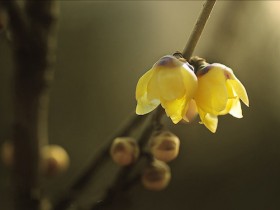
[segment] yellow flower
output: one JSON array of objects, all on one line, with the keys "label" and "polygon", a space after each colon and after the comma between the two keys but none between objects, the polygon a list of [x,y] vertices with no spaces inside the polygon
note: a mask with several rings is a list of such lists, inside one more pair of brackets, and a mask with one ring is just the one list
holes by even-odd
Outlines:
[{"label": "yellow flower", "polygon": [[224,65],[216,63],[207,65],[202,68],[196,73],[198,80],[198,86],[197,91],[194,97],[197,107],[200,118],[202,122],[211,132],[215,133],[217,128],[218,120],[217,115],[224,115],[228,113],[237,118],[243,118],[242,114],[241,105],[239,99],[240,99],[249,107],[249,100],[245,89],[241,82],[237,79],[232,70]]},{"label": "yellow flower", "polygon": [[167,55],[163,57],[153,65],[153,67],[142,76],[139,80],[136,89],[136,98],[137,102],[136,113],[140,115],[146,114],[153,111],[160,103],[165,110],[168,117],[169,116],[173,122],[173,123],[177,123],[184,118],[187,122],[188,120],[185,116],[188,109],[189,102],[193,97],[197,88],[197,79],[193,71],[188,63],[182,62],[175,57]]}]

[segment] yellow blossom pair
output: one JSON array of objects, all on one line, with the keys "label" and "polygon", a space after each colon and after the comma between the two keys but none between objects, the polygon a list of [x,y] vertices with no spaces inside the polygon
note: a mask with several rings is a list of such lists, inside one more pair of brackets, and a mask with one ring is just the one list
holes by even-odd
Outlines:
[{"label": "yellow blossom pair", "polygon": [[248,106],[249,102],[245,88],[240,81],[236,78],[231,69],[221,64],[209,64],[205,63],[199,67],[195,74],[191,66],[187,63],[179,60],[173,56],[164,56],[147,72],[139,79],[136,89],[136,98],[137,102],[136,113],[142,115],[150,112],[156,108],[160,103],[165,110],[166,113],[175,124],[183,119],[188,122],[194,115],[194,110],[199,113],[201,121],[213,134],[216,130],[218,122],[217,116],[221,115],[230,114],[235,117],[242,118],[242,112],[239,98]]}]

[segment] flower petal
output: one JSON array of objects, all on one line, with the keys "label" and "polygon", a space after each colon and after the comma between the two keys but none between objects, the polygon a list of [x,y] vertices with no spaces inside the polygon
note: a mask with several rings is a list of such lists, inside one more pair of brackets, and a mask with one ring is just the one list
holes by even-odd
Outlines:
[{"label": "flower petal", "polygon": [[173,122],[175,124],[176,124],[183,119],[184,114],[185,116],[184,110],[185,112],[186,102],[186,98],[184,95],[182,98],[173,100],[174,101],[169,101],[162,99],[161,98],[161,103],[166,112],[167,116],[169,116]]},{"label": "flower petal", "polygon": [[230,82],[234,90],[238,96],[244,103],[245,105],[249,106],[249,101],[247,93],[245,88],[241,82],[236,78],[234,80],[230,80]]},{"label": "flower petal", "polygon": [[141,97],[145,95],[147,92],[147,87],[148,83],[150,80],[153,74],[153,69],[151,69],[145,73],[139,80],[136,87],[136,100],[137,100]]},{"label": "flower petal", "polygon": [[226,80],[223,69],[221,69],[217,67],[211,67],[208,72],[198,77],[198,86],[197,91],[195,97],[194,97],[197,104],[204,112],[209,113],[214,115],[218,115],[221,111],[225,109],[227,104],[228,96],[226,85]]},{"label": "flower petal", "polygon": [[154,73],[153,69],[152,69],[148,71],[139,79],[139,80],[136,87],[136,97],[137,103],[136,110],[136,114],[141,115],[148,113],[154,110],[160,103],[160,101],[155,99],[153,100],[148,99],[147,94],[147,86],[150,80]]},{"label": "flower petal", "polygon": [[185,86],[186,94],[186,98],[189,100],[193,98],[195,93],[197,89],[198,83],[197,78],[193,71],[186,65],[188,64],[184,64],[180,69],[183,80],[184,86]]},{"label": "flower petal", "polygon": [[170,101],[183,97],[185,93],[185,89],[180,69],[182,69],[180,67],[168,68],[164,68],[162,67],[157,69],[156,73],[158,80],[158,86],[160,94],[160,97],[164,99],[165,100]]},{"label": "flower petal", "polygon": [[147,97],[147,93],[144,93],[146,94],[142,96],[142,97],[137,100],[136,113],[136,114],[141,115],[147,114],[148,113],[152,111],[160,104],[160,100],[156,99],[152,100],[149,100]]},{"label": "flower petal", "polygon": [[202,110],[198,109],[199,114],[202,122],[212,133],[215,133],[217,128],[218,123],[218,119],[217,116],[212,114],[203,112]]},{"label": "flower petal", "polygon": [[228,96],[227,104],[226,105],[225,109],[219,112],[219,115],[225,115],[229,113],[233,105],[233,100],[230,99],[236,99],[236,97],[239,101],[239,99],[237,95],[233,89],[233,88],[229,79],[226,80],[226,85]]},{"label": "flower petal", "polygon": [[238,98],[234,99],[228,99],[232,101],[232,105],[230,110],[229,112],[232,116],[237,118],[241,118],[243,117],[242,112],[241,106],[240,102]]}]

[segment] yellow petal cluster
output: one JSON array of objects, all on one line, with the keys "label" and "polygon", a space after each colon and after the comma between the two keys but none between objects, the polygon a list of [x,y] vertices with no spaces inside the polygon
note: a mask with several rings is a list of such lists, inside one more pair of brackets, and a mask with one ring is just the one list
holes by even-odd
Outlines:
[{"label": "yellow petal cluster", "polygon": [[222,115],[228,114],[228,113],[237,118],[242,118],[242,112],[241,108],[240,99],[249,107],[249,101],[246,90],[240,81],[236,77],[231,69],[222,64],[214,63],[206,66],[197,72],[198,86],[194,99],[196,103],[198,112],[200,116],[201,121],[211,132],[215,133],[217,128],[218,120],[217,116]]},{"label": "yellow petal cluster", "polygon": [[136,89],[136,98],[137,102],[136,113],[140,115],[146,114],[154,110],[157,106],[161,104],[167,114],[175,124],[183,119],[189,122],[195,117],[198,111],[201,121],[211,132],[215,133],[217,128],[219,115],[229,114],[237,118],[243,118],[240,99],[249,107],[249,101],[246,90],[241,82],[236,77],[231,69],[222,64],[216,63],[210,64],[206,63],[204,59],[196,58],[191,62],[195,69],[195,74],[190,64],[180,60],[173,56],[164,56],[155,63],[152,68],[143,75],[139,80]]},{"label": "yellow petal cluster", "polygon": [[188,106],[191,99],[193,98],[197,88],[197,78],[189,65],[177,59],[176,57],[167,55],[163,57],[156,62],[151,69],[144,74],[139,80],[136,89],[136,98],[137,102],[136,113],[142,115],[150,112],[154,110],[159,104],[165,109],[167,116],[169,116],[173,122],[173,123],[177,123],[183,119],[183,118],[188,121],[189,120],[185,117],[188,110]]}]

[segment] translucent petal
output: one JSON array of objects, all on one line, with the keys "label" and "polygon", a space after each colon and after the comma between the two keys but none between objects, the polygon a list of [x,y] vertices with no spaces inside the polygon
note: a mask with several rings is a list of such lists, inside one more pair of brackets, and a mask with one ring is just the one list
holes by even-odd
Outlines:
[{"label": "translucent petal", "polygon": [[202,75],[198,77],[198,87],[196,92],[195,97],[194,97],[198,107],[200,107],[204,112],[209,113],[214,115],[218,115],[221,111],[225,109],[227,104],[228,96],[226,85],[226,79],[223,70],[216,67],[212,67],[207,73]]},{"label": "translucent petal", "polygon": [[151,69],[145,73],[139,80],[136,87],[136,100],[137,100],[141,97],[145,95],[147,91],[147,87],[148,83],[150,80],[153,74],[153,69]]},{"label": "translucent petal", "polygon": [[232,81],[235,81],[233,80],[227,80],[226,82],[229,98],[227,102],[226,108],[221,112],[220,111],[219,115],[229,114],[228,113],[237,118],[241,118],[243,117],[242,112],[241,106],[238,95],[237,94],[234,89],[233,84],[232,86]]},{"label": "translucent petal", "polygon": [[220,112],[219,111],[219,115],[224,115],[229,113],[232,108],[233,104],[233,100],[230,99],[234,99],[238,98],[237,95],[233,89],[232,84],[231,86],[230,80],[226,80],[226,86],[229,100],[228,98],[227,103],[225,109]]},{"label": "translucent petal", "polygon": [[167,101],[163,99],[161,99],[161,103],[166,112],[167,116],[169,116],[173,122],[175,124],[176,124],[183,119],[185,109],[186,105],[186,98],[184,95],[182,98],[173,100],[174,101]]},{"label": "translucent petal", "polygon": [[227,104],[225,108],[225,109],[218,113],[220,114],[217,115],[225,115],[229,113],[232,108],[233,103],[233,99],[228,99]]},{"label": "translucent petal", "polygon": [[148,94],[147,96],[149,100],[158,99],[160,99],[160,94],[158,84],[158,69],[154,67],[153,69],[154,71],[153,75],[151,77],[149,83],[148,81],[147,90],[147,94]]},{"label": "translucent petal", "polygon": [[185,94],[185,88],[182,77],[180,69],[182,69],[179,67],[176,67],[172,68],[162,68],[156,69],[156,76],[158,77],[158,81],[157,79],[160,95],[164,100],[170,101],[183,97]]},{"label": "translucent petal", "polygon": [[138,98],[137,103],[136,110],[136,114],[141,115],[147,114],[148,113],[152,111],[160,104],[160,100],[155,99],[153,100],[149,100],[147,97],[147,93],[146,93],[140,98]]},{"label": "translucent petal", "polygon": [[226,85],[228,96],[228,98],[236,98],[237,96],[237,95],[233,88],[231,80],[232,81],[234,80],[227,79],[226,81]]},{"label": "translucent petal", "polygon": [[202,122],[212,133],[215,133],[217,128],[218,123],[218,119],[217,116],[209,113],[206,113],[199,109],[198,111]]},{"label": "translucent petal", "polygon": [[240,102],[238,98],[234,99],[228,99],[232,101],[232,105],[230,110],[229,112],[232,116],[237,118],[241,118],[243,117],[242,112],[241,106]]},{"label": "translucent petal", "polygon": [[236,78],[235,80],[229,80],[234,90],[237,94],[239,98],[243,101],[245,105],[249,106],[249,101],[247,93],[245,88],[241,82]]},{"label": "translucent petal", "polygon": [[181,72],[182,77],[186,92],[186,96],[187,100],[189,100],[193,98],[195,93],[197,89],[198,84],[196,75],[194,73],[192,70],[190,70],[188,66],[184,65],[185,66],[182,66],[180,70]]}]

